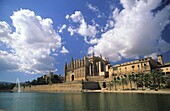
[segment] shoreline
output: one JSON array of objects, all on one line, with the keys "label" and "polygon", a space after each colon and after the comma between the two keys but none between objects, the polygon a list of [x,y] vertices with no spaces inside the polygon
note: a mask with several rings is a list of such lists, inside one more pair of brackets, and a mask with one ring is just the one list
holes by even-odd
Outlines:
[{"label": "shoreline", "polygon": [[[168,94],[169,96],[170,92],[170,89],[163,89],[165,90],[160,90],[156,91],[152,90],[123,90],[125,91],[121,90],[116,91],[114,90],[80,90],[82,91],[74,90],[66,90],[68,91],[60,90],[49,90],[51,91],[44,90],[34,91],[36,90],[32,91],[21,91],[21,93],[24,92],[37,92],[52,93],[118,93],[122,94],[120,93],[124,94],[122,93],[135,94]],[[16,92],[14,91],[9,91],[12,92]]]},{"label": "shoreline", "polygon": [[13,90],[0,90],[0,92],[13,92]]},{"label": "shoreline", "polygon": [[82,92],[93,93],[93,92],[100,93],[125,93],[138,94],[170,94],[170,89],[166,89],[168,90],[160,90],[156,91],[152,90],[142,90],[144,91],[140,90],[132,90],[134,91],[130,90],[123,90],[125,91],[121,90],[116,91],[112,90],[111,91],[109,90],[85,90]]}]

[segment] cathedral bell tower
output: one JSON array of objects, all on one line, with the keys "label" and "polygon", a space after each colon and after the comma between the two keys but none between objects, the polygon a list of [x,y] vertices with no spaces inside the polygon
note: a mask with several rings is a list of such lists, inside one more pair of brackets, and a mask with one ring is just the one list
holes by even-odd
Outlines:
[{"label": "cathedral bell tower", "polygon": [[164,64],[163,61],[162,55],[157,55],[158,62],[162,65]]},{"label": "cathedral bell tower", "polygon": [[65,80],[66,82],[67,70],[67,62],[65,62],[64,71],[65,76]]}]

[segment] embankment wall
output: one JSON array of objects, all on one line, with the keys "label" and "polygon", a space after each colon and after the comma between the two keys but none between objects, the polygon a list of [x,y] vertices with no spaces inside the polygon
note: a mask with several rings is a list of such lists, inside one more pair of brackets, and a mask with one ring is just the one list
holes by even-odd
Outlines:
[{"label": "embankment wall", "polygon": [[21,91],[29,91],[27,92],[32,91],[44,91],[51,92],[49,91],[58,92],[80,92],[85,89],[95,90],[97,89],[101,89],[98,82],[85,82],[83,83],[62,83],[58,84],[44,85],[36,85],[28,86],[24,87],[24,86],[21,87]]},{"label": "embankment wall", "polygon": [[58,84],[44,85],[35,85],[23,87],[20,89],[23,91],[47,91],[51,92],[49,91],[62,92],[60,91],[68,92],[66,91],[71,92],[81,92],[82,88],[82,84],[78,83],[70,84],[64,83],[60,83],[62,84]]}]

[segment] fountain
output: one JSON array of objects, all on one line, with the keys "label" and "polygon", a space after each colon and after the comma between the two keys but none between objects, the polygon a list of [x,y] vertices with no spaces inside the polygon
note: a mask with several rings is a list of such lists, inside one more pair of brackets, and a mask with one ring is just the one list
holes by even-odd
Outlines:
[{"label": "fountain", "polygon": [[21,92],[20,86],[20,82],[18,78],[17,77],[16,84],[16,88],[18,88],[18,90],[16,91]]}]

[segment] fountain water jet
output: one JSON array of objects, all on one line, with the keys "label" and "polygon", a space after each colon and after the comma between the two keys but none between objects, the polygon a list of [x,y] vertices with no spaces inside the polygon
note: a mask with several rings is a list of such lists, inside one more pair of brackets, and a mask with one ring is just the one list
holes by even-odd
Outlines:
[{"label": "fountain water jet", "polygon": [[19,79],[17,77],[16,84],[17,89],[18,87],[18,92],[21,92],[20,83]]}]

